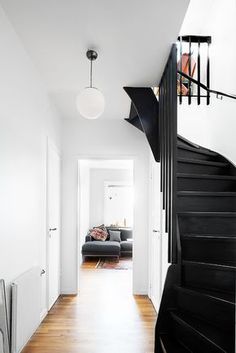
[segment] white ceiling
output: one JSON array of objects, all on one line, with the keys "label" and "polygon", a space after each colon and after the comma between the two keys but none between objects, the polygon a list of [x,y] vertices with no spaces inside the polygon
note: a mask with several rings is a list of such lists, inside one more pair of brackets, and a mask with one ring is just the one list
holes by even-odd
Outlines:
[{"label": "white ceiling", "polygon": [[88,85],[89,63],[85,55],[88,48],[96,49],[100,56],[94,65],[94,84],[105,94],[106,106],[103,118],[114,119],[122,119],[128,116],[130,102],[122,88],[127,85],[132,86],[152,86],[158,84],[171,44],[176,40],[188,5],[189,0],[80,0],[0,0],[1,4],[46,84],[49,94],[62,116],[66,118],[78,117],[75,107],[76,93]]}]

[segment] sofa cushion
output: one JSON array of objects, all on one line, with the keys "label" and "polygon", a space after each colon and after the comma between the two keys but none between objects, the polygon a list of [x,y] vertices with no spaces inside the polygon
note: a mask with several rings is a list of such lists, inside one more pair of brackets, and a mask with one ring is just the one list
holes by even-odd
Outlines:
[{"label": "sofa cushion", "polygon": [[97,256],[104,255],[115,255],[119,256],[120,254],[120,243],[113,241],[108,241],[104,242],[98,241],[91,241],[93,242],[88,242],[83,245],[82,248],[82,254],[85,255],[99,255]]},{"label": "sofa cushion", "polygon": [[122,241],[120,242],[121,252],[132,252],[133,244],[132,242],[128,241]]},{"label": "sofa cushion", "polygon": [[112,241],[121,242],[121,232],[117,230],[109,230],[109,241]]},{"label": "sofa cushion", "polygon": [[107,231],[103,229],[100,227],[96,228],[93,228],[90,232],[91,237],[98,241],[104,241],[106,240],[108,235]]},{"label": "sofa cushion", "polygon": [[132,229],[121,229],[121,239],[122,241],[126,241],[126,240],[131,238],[133,237],[132,233]]},{"label": "sofa cushion", "polygon": [[[128,239],[133,238],[133,233],[131,228],[114,227],[106,227],[106,228],[108,232],[108,235],[110,231],[120,231],[121,233],[121,241],[124,241]],[[108,241],[109,239],[109,234],[107,240]]]}]

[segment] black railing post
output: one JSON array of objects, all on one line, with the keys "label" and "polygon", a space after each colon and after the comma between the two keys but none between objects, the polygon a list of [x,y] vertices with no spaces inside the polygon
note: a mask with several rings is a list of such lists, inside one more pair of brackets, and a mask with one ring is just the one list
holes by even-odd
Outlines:
[{"label": "black railing post", "polygon": [[[192,59],[191,54],[191,37],[189,37],[189,51],[188,66],[188,71],[190,77],[192,72],[191,57]],[[188,81],[188,103],[190,106],[191,102],[191,93],[192,95],[191,88],[191,81]]]},{"label": "black railing post", "polygon": [[[210,56],[209,52],[210,42],[208,39],[207,46],[207,88],[210,89]],[[207,105],[211,104],[210,103],[210,92],[208,89],[207,94]]]},{"label": "black railing post", "polygon": [[173,44],[170,55],[163,74],[159,86],[159,123],[161,134],[160,133],[161,167],[161,189],[163,193],[163,207],[165,211],[166,218],[165,219],[165,229],[168,233],[168,261],[174,264],[177,260],[176,249],[176,210],[175,206],[176,202],[176,175],[177,171],[176,168],[177,132],[177,46]]},{"label": "black railing post", "polygon": [[[180,104],[182,104],[182,91],[183,77],[181,76],[180,75],[179,80],[180,87],[179,100]],[[182,48],[182,35],[179,40],[180,42],[180,69],[182,72],[182,53],[183,55]]]},{"label": "black railing post", "polygon": [[197,102],[199,106],[201,102],[201,89],[199,84],[201,81],[201,69],[200,52],[200,40],[198,40],[198,50],[197,67],[197,78],[198,82],[197,91]]}]

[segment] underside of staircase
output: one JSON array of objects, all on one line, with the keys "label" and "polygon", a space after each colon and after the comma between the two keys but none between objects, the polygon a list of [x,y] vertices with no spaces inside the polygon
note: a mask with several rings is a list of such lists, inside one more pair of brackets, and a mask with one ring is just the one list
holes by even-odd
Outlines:
[{"label": "underside of staircase", "polygon": [[155,353],[235,353],[235,290],[236,268],[236,167],[228,160],[218,153],[197,145],[176,134],[177,129],[176,52],[173,48],[161,81],[159,99],[156,98],[151,88],[134,88],[126,87],[125,90],[132,100],[130,117],[127,121],[145,133],[156,161],[161,163],[161,190],[163,194],[164,203],[163,207],[166,211],[166,230],[169,235],[169,259],[170,265],[168,270],[156,325],[155,346]]}]

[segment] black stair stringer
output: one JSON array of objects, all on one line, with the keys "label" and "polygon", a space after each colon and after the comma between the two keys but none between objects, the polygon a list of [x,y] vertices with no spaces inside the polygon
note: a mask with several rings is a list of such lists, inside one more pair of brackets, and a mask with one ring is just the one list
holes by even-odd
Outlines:
[{"label": "black stair stringer", "polygon": [[140,131],[144,132],[143,129],[140,119],[137,113],[133,103],[131,102],[129,118],[125,119],[128,122],[132,125],[140,130]]},{"label": "black stair stringer", "polygon": [[[126,120],[144,132],[146,136],[150,146],[155,159],[158,163],[160,160],[160,155],[159,134],[158,123],[159,103],[153,91],[150,87],[124,87],[124,89],[130,98],[132,102],[130,116],[130,118]],[[139,123],[137,118],[137,117],[139,118]]]}]

